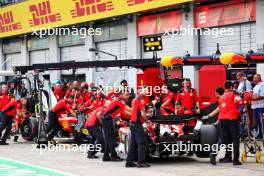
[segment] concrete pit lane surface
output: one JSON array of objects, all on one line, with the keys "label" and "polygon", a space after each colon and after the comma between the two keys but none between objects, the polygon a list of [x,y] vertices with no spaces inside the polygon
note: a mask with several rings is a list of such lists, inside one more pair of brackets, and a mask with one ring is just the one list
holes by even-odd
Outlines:
[{"label": "concrete pit lane surface", "polygon": [[[102,154],[98,152],[99,159],[87,159],[85,152],[80,150],[73,149],[73,144],[64,141],[60,141],[61,146],[68,145],[72,147],[71,150],[59,151],[49,150],[51,151],[41,151],[33,147],[35,146],[31,143],[20,140],[18,143],[11,143],[7,146],[0,146],[0,176],[16,176],[20,175],[27,176],[36,175],[47,176],[59,176],[63,175],[68,176],[72,175],[81,176],[93,175],[100,176],[114,176],[118,175],[131,176],[145,176],[149,175],[154,176],[173,176],[177,175],[184,176],[213,176],[211,175],[218,176],[247,176],[251,175],[258,176],[263,176],[264,170],[264,165],[263,161],[257,164],[254,157],[247,158],[247,162],[240,166],[233,167],[232,163],[222,164],[217,162],[216,166],[211,165],[208,158],[198,158],[195,156],[182,156],[160,159],[153,159],[151,163],[151,168],[125,168],[125,161],[121,162],[102,162]],[[222,152],[217,159],[223,156]],[[120,154],[121,157],[124,157],[124,154]],[[262,160],[264,157],[262,152],[262,154]]]}]

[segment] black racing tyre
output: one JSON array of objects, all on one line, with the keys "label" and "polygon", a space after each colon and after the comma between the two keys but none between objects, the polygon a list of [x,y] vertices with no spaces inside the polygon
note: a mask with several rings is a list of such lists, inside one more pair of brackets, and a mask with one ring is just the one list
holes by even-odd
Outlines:
[{"label": "black racing tyre", "polygon": [[202,149],[204,149],[199,151],[200,150],[195,151],[196,156],[202,158],[204,158],[209,157],[210,151],[206,150],[207,151],[203,151],[205,150],[206,147],[208,150],[208,146],[212,147],[213,144],[217,144],[218,137],[217,134],[217,130],[215,126],[213,125],[202,125],[200,131],[200,137],[198,142],[196,143],[202,145]]},{"label": "black racing tyre", "polygon": [[28,117],[30,118],[25,118],[22,122],[20,128],[21,135],[23,138],[24,139],[28,141],[32,141],[35,136],[36,138],[38,131],[38,123],[36,119],[32,117]]}]

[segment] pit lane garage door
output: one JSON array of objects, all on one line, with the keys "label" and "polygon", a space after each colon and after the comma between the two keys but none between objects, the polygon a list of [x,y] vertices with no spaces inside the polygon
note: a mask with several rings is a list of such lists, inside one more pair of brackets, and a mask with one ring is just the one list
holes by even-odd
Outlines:
[{"label": "pit lane garage door", "polygon": [[222,35],[218,37],[211,35],[201,35],[200,38],[200,54],[203,55],[210,55],[216,53],[217,43],[219,43],[221,52],[230,52],[245,53],[249,51],[249,50],[253,50],[256,51],[256,23],[242,23],[244,24],[230,25],[231,26],[218,27],[219,31],[222,28],[229,28],[233,30],[233,35],[230,36],[226,35]]},{"label": "pit lane garage door", "polygon": [[[61,60],[62,62],[69,61],[85,61],[89,60],[84,56],[87,56],[83,53],[90,51],[85,51],[85,45],[74,45],[76,46],[72,46],[62,47],[60,48]],[[84,74],[86,70],[87,69],[78,69],[76,73],[77,74]],[[62,75],[68,75],[72,74],[72,71],[68,71],[64,70],[62,71]]]},{"label": "pit lane garage door", "polygon": [[43,63],[47,63],[50,62],[49,55],[49,50],[38,50],[36,51],[30,51],[29,53],[30,61],[30,65],[35,64]]},{"label": "pit lane garage door", "polygon": [[[187,51],[184,51],[182,47],[182,35],[173,34],[175,35],[169,34],[171,35],[162,35],[163,50],[157,52],[157,57],[159,58],[165,55],[177,56],[181,56],[185,55]],[[142,58],[153,58],[153,52],[144,52],[143,45],[142,46]],[[142,41],[144,38],[143,36]]]},{"label": "pit lane garage door", "polygon": [[[94,76],[96,85],[101,84],[99,85],[108,86],[119,85],[122,80],[124,79],[128,79],[128,77],[127,68],[97,68]],[[96,43],[96,46],[99,50],[116,55],[118,60],[123,60],[127,59],[127,42],[126,38],[121,40],[108,41],[100,42]],[[98,53],[97,60],[113,60],[116,59],[108,55],[102,53]]]},{"label": "pit lane garage door", "polygon": [[63,47],[61,49],[61,61],[74,61],[72,60],[79,61],[83,61],[87,60],[87,59],[83,53],[85,52],[85,46],[83,45],[79,45],[75,46]]},{"label": "pit lane garage door", "polygon": [[13,70],[13,67],[16,66],[22,65],[21,64],[21,59],[22,61],[21,57],[21,53],[9,53],[11,54],[7,54],[5,55],[6,65],[5,63],[6,67],[6,70]]}]

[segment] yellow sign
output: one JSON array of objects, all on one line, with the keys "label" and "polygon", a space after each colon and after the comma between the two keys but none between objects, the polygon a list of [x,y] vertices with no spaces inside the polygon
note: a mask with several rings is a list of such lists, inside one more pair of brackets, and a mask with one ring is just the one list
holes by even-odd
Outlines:
[{"label": "yellow sign", "polygon": [[0,8],[0,38],[22,34],[28,33],[44,29],[64,26],[81,23],[89,21],[112,17],[127,14],[158,8],[172,5],[187,2],[194,1],[192,0],[27,0],[27,1],[9,6]]},{"label": "yellow sign", "polygon": [[160,41],[156,41],[158,42],[148,42],[144,45],[148,47],[156,46],[160,46]]}]

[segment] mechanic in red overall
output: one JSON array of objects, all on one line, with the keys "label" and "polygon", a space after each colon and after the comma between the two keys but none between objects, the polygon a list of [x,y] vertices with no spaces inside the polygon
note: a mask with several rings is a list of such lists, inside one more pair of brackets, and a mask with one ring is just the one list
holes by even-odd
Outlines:
[{"label": "mechanic in red overall", "polygon": [[166,88],[167,92],[164,99],[160,109],[161,115],[168,115],[173,114],[175,110],[174,109],[174,104],[176,95],[172,92],[170,91]]},{"label": "mechanic in red overall", "polygon": [[83,105],[81,105],[80,109],[79,109],[81,113],[83,113],[87,115],[94,111],[94,106],[92,101],[90,100],[86,100],[88,101],[85,101]]},{"label": "mechanic in red overall", "polygon": [[84,102],[88,101],[89,99],[90,101],[91,92],[89,92],[89,86],[87,82],[83,82],[81,85],[81,95],[83,99]]},{"label": "mechanic in red overall", "polygon": [[73,98],[74,106],[76,105],[77,106],[72,108],[74,109],[79,108],[78,104],[79,105],[80,105],[84,102],[83,101],[80,90],[79,89],[79,83],[78,81],[74,81],[72,84],[72,89],[69,89],[66,93],[66,99],[70,96],[74,97]]},{"label": "mechanic in red overall", "polygon": [[[91,113],[91,114],[87,119],[85,125],[88,129],[90,134],[92,135],[92,139],[90,143],[91,145],[92,143],[95,147],[96,144],[101,144],[102,150],[103,151],[105,147],[104,142],[102,131],[100,128],[100,124],[102,124],[102,116],[105,110],[106,106],[108,106],[110,102],[111,101],[106,101],[105,105],[96,109],[96,110]],[[94,155],[98,152],[94,150],[95,151],[88,151],[88,153],[87,158],[94,159],[94,158],[98,158],[98,157]]]},{"label": "mechanic in red overall", "polygon": [[0,111],[2,110],[4,106],[11,102],[11,101],[14,97],[8,92],[8,88],[7,84],[3,83],[2,82],[0,97]]},{"label": "mechanic in red overall", "polygon": [[223,143],[224,144],[228,145],[230,137],[231,137],[233,144],[233,165],[241,165],[243,164],[239,161],[240,151],[239,153],[240,143],[240,131],[239,120],[240,114],[237,103],[238,99],[237,100],[238,95],[234,93],[233,88],[233,83],[228,81],[224,83],[225,93],[220,97],[218,101],[219,105],[218,104],[219,112],[219,117],[218,117],[220,128],[220,137]]},{"label": "mechanic in red overall", "polygon": [[[122,160],[118,155],[117,157],[117,153],[115,149],[115,134],[113,125],[113,121],[117,115],[124,111],[129,114],[130,113],[131,115],[132,111],[132,110],[128,105],[127,106],[125,101],[129,98],[130,94],[127,90],[121,90],[119,94],[119,97],[112,100],[110,104],[107,107],[103,114],[102,122],[104,138],[105,142],[105,148],[104,152],[103,161],[122,161]],[[111,157],[110,159],[109,153],[111,153]]]},{"label": "mechanic in red overall", "polygon": [[[183,87],[182,89],[178,91],[176,100],[175,105],[175,113],[178,114],[180,113],[178,112],[185,114],[200,113],[200,105],[196,90],[192,88],[191,87],[191,81],[189,78],[185,78],[183,82]],[[179,109],[180,106],[180,111]],[[196,111],[195,109],[196,106]]]},{"label": "mechanic in red overall", "polygon": [[[128,151],[128,153],[126,161],[126,167],[140,167],[138,168],[146,167],[150,167],[150,165],[146,163],[147,143],[147,137],[144,131],[143,125],[142,124],[147,121],[146,113],[145,109],[146,109],[145,99],[144,101],[145,95],[145,91],[142,91],[139,95],[134,98],[132,102],[132,114],[130,126],[131,136],[130,143]],[[135,158],[136,154],[138,159],[136,164],[132,161],[135,161]]]},{"label": "mechanic in red overall", "polygon": [[59,101],[63,99],[65,95],[65,92],[62,86],[60,85],[62,84],[56,83],[54,87],[54,96],[56,97],[57,101]]},{"label": "mechanic in red overall", "polygon": [[56,136],[59,131],[60,127],[59,122],[59,118],[61,115],[67,113],[65,112],[69,112],[74,116],[76,116],[76,113],[72,110],[73,102],[73,98],[72,96],[68,96],[68,98],[60,101],[50,110],[49,115],[48,125],[47,129],[48,133],[48,140],[52,142],[52,143],[56,143],[57,142],[52,139]]},{"label": "mechanic in red overall", "polygon": [[21,100],[13,101],[5,105],[2,110],[1,117],[2,115],[0,126],[0,137],[2,133],[5,128],[5,132],[4,134],[1,138],[0,145],[8,145],[8,143],[6,143],[6,141],[11,132],[13,119],[14,119],[16,115],[23,116],[24,116],[22,113],[22,107],[27,105],[27,100],[24,98],[19,99]]}]

